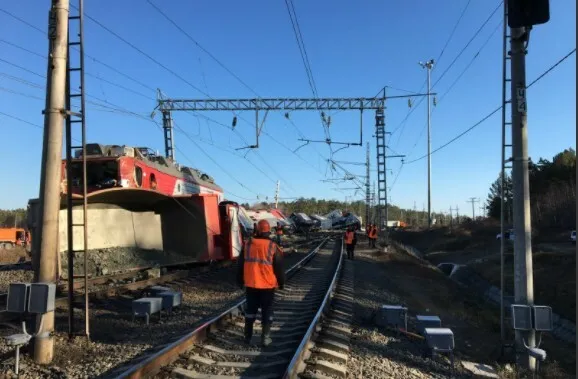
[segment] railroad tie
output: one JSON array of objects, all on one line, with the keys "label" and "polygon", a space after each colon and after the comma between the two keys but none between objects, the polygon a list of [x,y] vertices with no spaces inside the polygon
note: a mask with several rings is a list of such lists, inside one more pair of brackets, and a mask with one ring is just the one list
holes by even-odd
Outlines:
[{"label": "railroad tie", "polygon": [[311,356],[305,361],[307,365],[301,377],[304,378],[326,379],[338,377],[342,378],[346,378],[347,374],[347,363],[349,356],[349,344],[351,333],[351,326],[354,300],[353,291],[354,263],[350,261],[345,261],[343,266],[341,275],[333,297],[331,303],[331,309],[319,329],[320,333],[314,342],[314,346],[310,350]]}]

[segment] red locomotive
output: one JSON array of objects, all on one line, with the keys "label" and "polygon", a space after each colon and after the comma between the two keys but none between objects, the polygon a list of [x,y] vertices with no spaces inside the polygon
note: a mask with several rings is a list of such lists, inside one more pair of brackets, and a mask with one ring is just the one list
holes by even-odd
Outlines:
[{"label": "red locomotive", "polygon": [[[179,165],[171,160],[155,153],[152,149],[144,147],[133,147],[113,145],[103,145],[94,143],[86,145],[87,169],[87,193],[113,188],[133,188],[154,190],[168,196],[211,194],[216,194],[221,202],[223,197],[223,190],[215,184],[213,178],[199,170]],[[73,194],[77,195],[82,193],[82,149],[78,149],[72,162],[74,175],[71,179],[73,183]],[[62,161],[62,192],[66,194],[66,160]]]},{"label": "red locomotive", "polygon": [[[104,264],[108,273],[134,268],[126,265],[152,266],[235,259],[239,254],[242,244],[241,230],[239,220],[239,207],[235,202],[224,201],[223,191],[210,176],[196,169],[183,166],[148,149],[114,145],[86,144],[86,159],[87,201],[88,205],[87,220],[89,261],[89,275],[100,275]],[[72,164],[72,178],[67,177],[66,160],[62,160],[61,207],[59,218],[59,276],[64,278],[66,274],[68,245],[67,232],[67,181],[72,180],[73,218],[75,225],[82,222],[82,150],[76,151]],[[28,224],[33,234],[38,225],[39,215],[38,199],[29,200]],[[74,250],[79,251],[83,247],[82,228],[77,227],[73,232]],[[37,259],[37,247],[33,246],[32,258]],[[115,259],[115,250],[126,256]],[[82,260],[77,254],[77,261]]]}]

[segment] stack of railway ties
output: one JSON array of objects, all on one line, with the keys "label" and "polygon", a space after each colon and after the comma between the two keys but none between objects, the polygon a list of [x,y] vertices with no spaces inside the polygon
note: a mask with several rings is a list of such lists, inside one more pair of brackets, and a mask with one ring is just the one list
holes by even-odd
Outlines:
[{"label": "stack of railway ties", "polygon": [[433,359],[437,353],[447,353],[450,357],[450,362],[452,373],[454,369],[454,356],[453,351],[455,346],[454,341],[454,334],[450,328],[443,328],[441,324],[441,319],[435,315],[416,315],[417,327],[418,335],[409,332],[407,322],[408,308],[401,305],[383,305],[379,310],[377,324],[382,327],[392,327],[400,333],[410,336],[425,340],[423,347],[423,357],[429,356]]},{"label": "stack of railway ties", "polygon": [[170,315],[173,308],[182,304],[182,292],[178,291],[174,291],[167,287],[157,286],[153,286],[146,289],[147,296],[133,301],[132,303],[133,317],[133,323],[136,316],[137,317],[145,317],[147,326],[149,323],[150,318],[154,313],[159,313],[159,319],[160,321],[162,311],[166,311]]}]

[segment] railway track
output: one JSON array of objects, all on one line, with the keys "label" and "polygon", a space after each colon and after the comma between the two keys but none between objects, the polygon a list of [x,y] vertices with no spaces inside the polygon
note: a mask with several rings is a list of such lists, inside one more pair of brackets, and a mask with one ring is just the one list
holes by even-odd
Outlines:
[{"label": "railway track", "polygon": [[[105,377],[126,378],[141,378],[146,377],[167,378],[171,377],[190,378],[235,378],[244,377],[277,378],[281,377],[294,378],[308,366],[303,362],[310,357],[311,342],[322,322],[322,317],[329,308],[332,295],[337,284],[343,261],[343,250],[342,239],[328,239],[287,271],[288,279],[284,290],[276,291],[272,332],[273,343],[269,347],[247,346],[243,344],[243,323],[242,310],[246,300],[241,300],[226,310],[208,319],[194,330],[133,363],[110,373]],[[256,321],[255,326],[255,340],[260,333],[260,321]]]},{"label": "railway track", "polygon": [[[156,278],[144,279],[136,279],[146,271],[154,267],[148,267],[136,269],[128,272],[92,278],[88,279],[91,287],[90,294],[91,300],[104,300],[108,298],[125,294],[129,292],[136,291],[155,285],[176,282],[178,281],[185,282],[190,279],[198,279],[220,270],[230,268],[232,261],[225,261],[223,262],[217,262],[211,265],[200,266],[190,269],[178,269]],[[0,293],[0,323],[13,321],[18,317],[5,311],[7,300],[7,292]],[[75,293],[74,300],[82,308],[84,301],[83,292],[84,280],[77,280],[74,284]],[[58,290],[62,295],[56,298],[55,302],[57,306],[64,307],[68,305],[68,298],[66,294],[67,288],[66,282],[59,286]],[[22,263],[0,265],[0,272],[18,269],[32,269],[31,262],[20,262]],[[296,249],[318,243],[325,237],[322,234],[320,237],[287,246],[288,249]]]}]

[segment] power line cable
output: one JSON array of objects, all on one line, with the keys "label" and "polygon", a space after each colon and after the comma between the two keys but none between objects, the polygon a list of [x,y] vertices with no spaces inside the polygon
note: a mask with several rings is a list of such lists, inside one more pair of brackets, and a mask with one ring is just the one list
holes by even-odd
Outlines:
[{"label": "power line cable", "polygon": [[[128,79],[153,92],[157,90],[142,82],[106,63],[90,55],[85,52],[84,55],[95,62],[104,66],[122,76]],[[17,16],[1,8],[0,11],[8,15],[18,21],[24,24],[37,31],[45,36],[46,32]],[[41,55],[6,41],[2,39],[2,42],[6,43],[22,50],[30,52],[35,55]],[[77,47],[73,46],[72,48],[79,52]]]},{"label": "power line cable", "polygon": [[468,1],[463,9],[448,38],[445,44],[435,62],[438,64],[442,57],[446,49],[453,37],[457,29],[471,2],[471,0],[468,0]]},{"label": "power line cable", "polygon": [[246,88],[253,93],[258,97],[261,96],[252,88],[237,75],[233,72],[226,66],[217,58],[182,28],[164,12],[150,0],[146,1],[169,22],[183,34],[191,41],[200,49],[204,52],[210,57],[220,66],[238,81]]},{"label": "power line cable", "polygon": [[461,50],[458,54],[446,69],[441,75],[434,83],[432,86],[432,89],[441,81],[446,74],[453,66],[469,46],[475,39],[491,19],[502,6],[504,1],[500,1],[500,2],[490,15],[478,29],[471,38]]},{"label": "power line cable", "polygon": [[[449,145],[462,137],[481,124],[503,108],[500,106],[494,110],[487,115],[479,121],[450,140],[441,146],[432,151],[431,154],[433,154]],[[575,47],[572,51],[559,60],[553,65],[532,82],[525,88],[529,88],[538,82],[542,79],[555,68],[577,51]],[[426,158],[428,154],[411,161],[404,163],[406,164],[410,164]]]},{"label": "power line cable", "polygon": [[[437,102],[436,107],[432,109],[432,114],[436,111],[437,107],[447,95],[455,86],[462,78],[479,56],[482,51],[487,45],[496,32],[501,29],[503,22],[501,20],[493,31],[488,37],[477,52],[475,53],[473,57],[468,64],[456,79],[450,86],[442,95]],[[419,135],[412,147],[409,153],[405,154],[408,156],[412,155],[419,142],[423,136],[425,131],[427,127],[427,122],[426,122]]]},{"label": "power line cable", "polygon": [[[497,11],[503,3],[502,0],[498,5],[492,12],[490,15],[478,29],[474,34],[474,35],[462,49],[442,74],[433,85],[430,90],[434,88],[454,65],[463,53],[471,43],[477,36]],[[416,105],[411,108],[406,116],[396,128],[392,131],[392,135],[396,133],[400,128],[402,128],[396,142],[396,146],[398,145],[402,134],[405,127],[408,119],[415,110],[421,105],[425,98],[426,97],[421,97],[418,101]],[[462,14],[458,20],[455,27],[456,29],[464,14]],[[420,93],[427,83],[427,79],[422,86]],[[432,71],[436,69],[438,65],[435,65]],[[439,60],[444,53],[440,53]],[[466,7],[462,13],[468,8]],[[450,38],[447,43],[449,43]],[[446,49],[444,48],[442,51]]]}]

